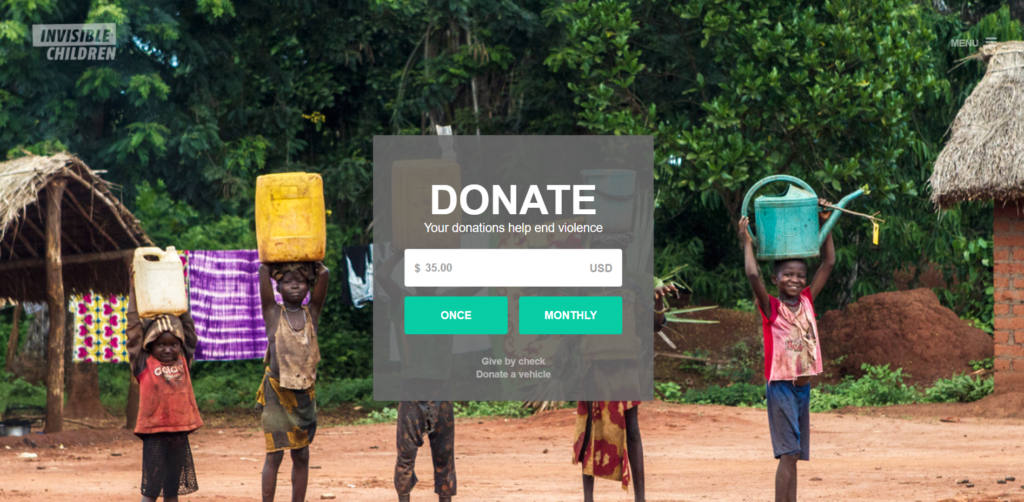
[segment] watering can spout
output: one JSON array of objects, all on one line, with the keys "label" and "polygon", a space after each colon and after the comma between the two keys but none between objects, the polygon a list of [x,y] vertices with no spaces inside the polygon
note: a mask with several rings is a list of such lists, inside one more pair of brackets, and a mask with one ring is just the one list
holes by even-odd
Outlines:
[{"label": "watering can spout", "polygon": [[[833,209],[832,214],[820,229],[819,238],[819,247],[822,245],[840,216],[841,212]],[[844,208],[850,201],[864,193],[864,189],[858,189],[858,190],[848,195],[834,205],[839,208]]]}]

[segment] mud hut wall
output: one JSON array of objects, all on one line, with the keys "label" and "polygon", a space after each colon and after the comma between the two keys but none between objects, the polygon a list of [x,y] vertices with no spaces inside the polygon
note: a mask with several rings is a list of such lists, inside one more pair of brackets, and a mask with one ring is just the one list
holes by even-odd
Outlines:
[{"label": "mud hut wall", "polygon": [[994,343],[995,393],[1016,391],[1024,391],[1024,199],[1003,204],[997,200],[994,218]]}]

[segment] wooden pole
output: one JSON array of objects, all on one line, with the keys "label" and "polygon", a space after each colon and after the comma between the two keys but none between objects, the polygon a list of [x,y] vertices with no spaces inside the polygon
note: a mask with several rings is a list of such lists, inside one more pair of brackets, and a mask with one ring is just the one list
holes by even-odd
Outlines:
[{"label": "wooden pole", "polygon": [[[133,365],[128,364],[130,384],[126,404],[126,429],[133,432],[137,424],[138,413],[140,406],[140,390],[139,383],[134,374]],[[124,256],[125,265],[129,271],[129,281],[133,281],[133,259],[129,256]],[[130,291],[132,286],[129,283],[128,290]],[[127,324],[127,318],[123,321]]]},{"label": "wooden pole", "polygon": [[13,373],[13,366],[17,351],[19,340],[19,329],[20,317],[23,306],[19,301],[15,306],[13,317],[13,324],[8,343],[5,367],[5,371],[9,373]]},{"label": "wooden pole", "polygon": [[47,341],[47,372],[46,383],[47,389],[45,433],[53,433],[62,431],[63,425],[65,301],[61,261],[61,202],[66,184],[65,178],[55,178],[46,187],[47,198],[46,203],[46,265],[47,301],[50,320],[50,330]]}]

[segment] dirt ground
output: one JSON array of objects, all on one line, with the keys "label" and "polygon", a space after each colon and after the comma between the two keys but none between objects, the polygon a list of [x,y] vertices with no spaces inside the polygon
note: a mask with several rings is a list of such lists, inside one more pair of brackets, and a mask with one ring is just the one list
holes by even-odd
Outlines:
[{"label": "dirt ground", "polygon": [[[1024,501],[1024,419],[973,418],[971,404],[934,406],[924,405],[812,415],[812,461],[800,464],[800,500],[880,501]],[[770,501],[776,463],[772,458],[764,410],[710,406],[685,406],[654,402],[641,405],[640,414],[647,470],[648,501]],[[574,410],[558,410],[523,419],[459,419],[456,442],[459,501],[580,501],[580,469],[569,462]],[[13,437],[0,441],[0,500],[22,501],[137,502],[141,465],[141,443],[125,430],[78,430],[55,437],[35,436],[36,449]],[[363,426],[327,426],[320,429],[313,446],[311,479],[307,500],[314,501],[329,492],[344,501],[395,501],[392,479],[394,460],[394,424]],[[259,497],[263,441],[258,428],[207,428],[191,436],[200,491],[181,500],[250,501]],[[419,476],[413,501],[434,500],[428,454],[421,449]],[[596,500],[633,501],[617,482],[598,479]],[[289,500],[289,460],[282,467],[277,500]],[[965,478],[976,484],[972,489],[956,483]],[[958,422],[940,421],[959,411]],[[1006,484],[995,483],[1008,475],[1017,479]],[[23,453],[36,453],[37,459],[19,458]]]}]

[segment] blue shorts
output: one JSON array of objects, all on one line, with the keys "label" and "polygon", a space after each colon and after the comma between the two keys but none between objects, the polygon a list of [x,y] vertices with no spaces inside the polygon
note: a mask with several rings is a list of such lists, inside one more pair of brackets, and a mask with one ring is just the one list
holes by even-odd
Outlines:
[{"label": "blue shorts", "polygon": [[769,426],[774,454],[776,460],[783,455],[799,455],[800,460],[809,460],[809,413],[810,383],[800,387],[795,386],[792,381],[773,381],[768,383],[766,390],[767,405]]}]

